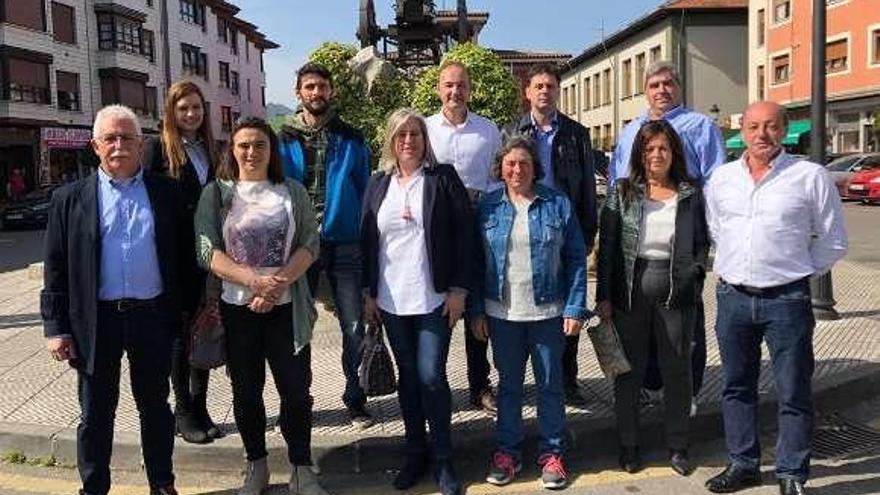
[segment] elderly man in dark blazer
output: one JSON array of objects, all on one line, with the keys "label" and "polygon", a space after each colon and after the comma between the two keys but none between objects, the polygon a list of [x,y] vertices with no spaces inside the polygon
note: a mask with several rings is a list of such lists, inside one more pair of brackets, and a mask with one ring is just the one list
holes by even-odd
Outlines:
[{"label": "elderly man in dark blazer", "polygon": [[98,171],[90,176],[61,188],[53,196],[48,220],[41,310],[48,350],[54,359],[69,362],[77,371],[81,418],[77,433],[77,457],[82,486],[81,495],[106,495],[110,489],[110,463],[115,413],[118,401],[121,358],[124,351],[129,361],[132,390],[140,417],[143,458],[152,495],[176,495],[172,465],[173,419],[169,404],[170,341],[180,322],[181,273],[186,273],[183,255],[192,252],[187,240],[181,196],[173,180],[143,173],[140,163],[143,145],[139,120],[129,108],[113,104],[99,111],[94,122],[92,146],[101,161]]}]

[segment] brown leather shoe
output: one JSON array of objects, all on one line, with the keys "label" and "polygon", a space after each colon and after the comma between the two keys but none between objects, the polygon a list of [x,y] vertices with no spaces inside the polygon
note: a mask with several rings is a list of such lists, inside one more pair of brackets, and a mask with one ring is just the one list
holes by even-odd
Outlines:
[{"label": "brown leather shoe", "polygon": [[477,394],[471,396],[471,402],[473,406],[489,415],[493,416],[497,414],[497,401],[495,393],[490,387]]}]

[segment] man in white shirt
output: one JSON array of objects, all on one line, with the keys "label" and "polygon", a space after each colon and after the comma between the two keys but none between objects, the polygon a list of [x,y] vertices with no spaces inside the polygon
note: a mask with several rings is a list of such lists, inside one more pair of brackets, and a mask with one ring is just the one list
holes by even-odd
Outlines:
[{"label": "man in white shirt", "polygon": [[813,420],[811,377],[815,367],[812,340],[815,323],[811,306],[809,277],[826,273],[848,250],[841,203],[833,181],[822,166],[787,155],[780,144],[787,131],[783,108],[774,102],[757,102],[748,107],[743,116],[743,137],[748,147],[741,159],[716,167],[706,187],[707,218],[716,249],[714,271],[718,274],[716,331],[725,381],[722,404],[729,461],[725,471],[705,482],[709,491],[728,494],[761,483],[759,433],[757,427],[758,389],[762,339],[767,340],[778,399],[778,439],[776,457],[776,474],[781,495],[805,493],[804,484],[808,478]]},{"label": "man in white shirt", "polygon": [[[469,196],[473,204],[492,186],[490,172],[495,156],[501,145],[501,134],[495,123],[468,110],[471,88],[470,74],[466,66],[459,62],[451,61],[442,64],[436,89],[442,105],[441,111],[426,119],[430,144],[439,163],[452,164],[468,191]],[[465,341],[470,398],[473,405],[490,414],[495,414],[497,410],[495,396],[489,380],[490,367],[487,356],[488,342],[477,340],[469,329],[470,321],[465,320]]]}]

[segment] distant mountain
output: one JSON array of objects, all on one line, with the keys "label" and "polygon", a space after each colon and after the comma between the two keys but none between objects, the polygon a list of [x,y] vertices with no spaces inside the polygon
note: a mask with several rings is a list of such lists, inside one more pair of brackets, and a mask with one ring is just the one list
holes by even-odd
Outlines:
[{"label": "distant mountain", "polygon": [[287,115],[293,113],[292,109],[284,105],[275,103],[268,103],[266,108],[267,114],[267,119],[270,119],[276,116],[280,116]]}]

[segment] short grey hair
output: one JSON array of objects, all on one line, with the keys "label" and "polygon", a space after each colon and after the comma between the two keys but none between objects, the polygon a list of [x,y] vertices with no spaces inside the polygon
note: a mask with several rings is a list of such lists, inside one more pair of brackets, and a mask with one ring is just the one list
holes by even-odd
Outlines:
[{"label": "short grey hair", "polygon": [[431,147],[426,123],[422,114],[415,110],[410,108],[401,108],[391,113],[385,124],[385,133],[379,163],[379,168],[387,174],[391,174],[396,172],[398,166],[394,143],[396,136],[403,125],[411,120],[415,121],[422,132],[425,145],[422,161],[429,167],[436,165],[437,161]]},{"label": "short grey hair", "polygon": [[132,109],[126,106],[119,104],[113,104],[101,108],[97,113],[93,125],[93,138],[97,138],[103,124],[105,120],[112,118],[127,120],[133,123],[135,127],[137,136],[141,138],[142,132],[140,122],[138,117]]},{"label": "short grey hair", "polygon": [[661,73],[668,72],[677,85],[681,88],[681,79],[680,74],[676,65],[669,61],[663,60],[659,60],[650,64],[645,71],[643,85],[646,86],[649,79]]}]

